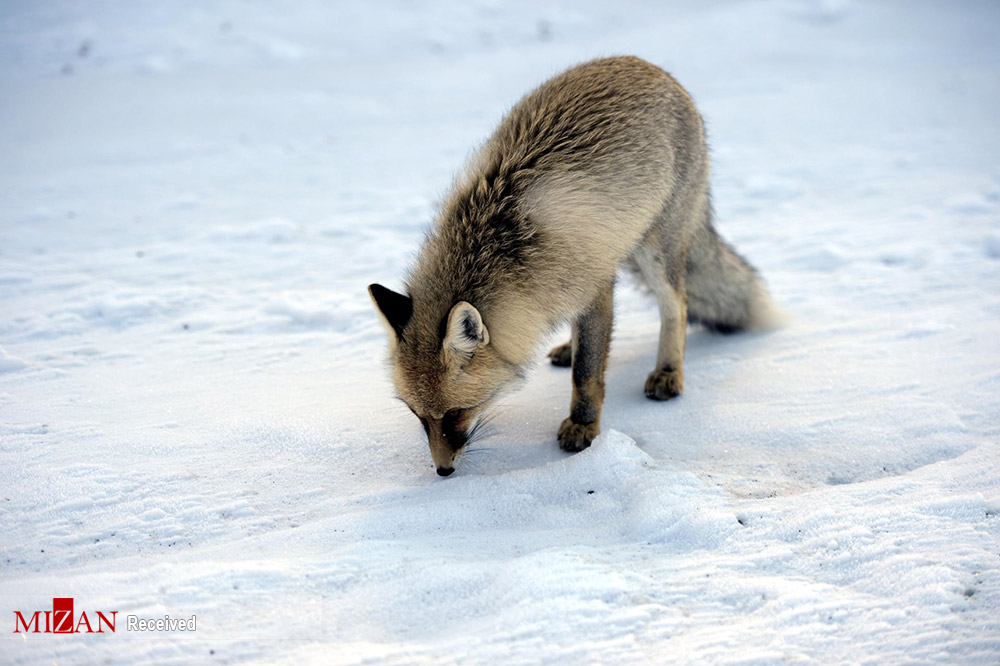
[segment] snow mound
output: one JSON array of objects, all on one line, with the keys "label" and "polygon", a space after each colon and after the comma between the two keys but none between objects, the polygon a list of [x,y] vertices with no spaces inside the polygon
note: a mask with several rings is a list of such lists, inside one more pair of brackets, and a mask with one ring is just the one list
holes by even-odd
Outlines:
[{"label": "snow mound", "polygon": [[992,259],[1000,259],[1000,234],[996,233],[991,233],[986,236],[984,243],[984,249],[986,256]]},{"label": "snow mound", "polygon": [[25,368],[29,365],[21,359],[11,355],[4,350],[3,347],[0,347],[0,373],[14,372]]},{"label": "snow mound", "polygon": [[676,551],[714,547],[737,525],[734,515],[718,509],[724,497],[718,490],[709,488],[693,474],[657,468],[650,457],[638,448],[633,440],[620,432],[610,430],[600,435],[589,448],[578,454],[533,469],[488,476],[459,475],[425,488],[400,490],[367,498],[366,503],[382,506],[377,521],[365,523],[364,532],[372,538],[380,538],[427,535],[457,535],[484,529],[571,535],[579,531],[597,531],[599,540],[623,539],[645,543],[669,543]]},{"label": "snow mound", "polygon": [[848,265],[852,261],[841,248],[831,243],[827,243],[821,246],[803,250],[788,259],[790,263],[804,270],[820,272],[834,272]]},{"label": "snow mound", "polygon": [[996,206],[985,194],[973,192],[970,192],[952,197],[946,203],[946,210],[951,213],[967,215],[972,214],[976,215],[983,214],[988,214],[996,210]]}]

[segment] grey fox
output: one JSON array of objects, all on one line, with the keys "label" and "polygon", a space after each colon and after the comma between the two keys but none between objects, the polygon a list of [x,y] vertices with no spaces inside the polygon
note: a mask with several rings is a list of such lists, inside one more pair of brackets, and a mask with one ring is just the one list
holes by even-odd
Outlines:
[{"label": "grey fox", "polygon": [[584,63],[554,77],[516,103],[457,179],[406,281],[406,295],[373,283],[368,291],[389,332],[389,360],[396,392],[422,422],[438,474],[447,477],[486,405],[524,378],[541,341],[564,321],[571,321],[573,339],[549,352],[554,365],[573,365],[571,411],[558,430],[558,444],[566,451],[582,451],[598,436],[613,315],[613,289],[619,267],[633,272],[651,291],[660,307],[661,327],[656,365],[645,381],[645,395],[662,401],[682,393],[686,325],[690,320],[720,332],[775,326],[781,315],[755,270],[715,233],[709,199],[709,158],[700,116],[687,92],[665,71],[636,57],[614,57]]}]

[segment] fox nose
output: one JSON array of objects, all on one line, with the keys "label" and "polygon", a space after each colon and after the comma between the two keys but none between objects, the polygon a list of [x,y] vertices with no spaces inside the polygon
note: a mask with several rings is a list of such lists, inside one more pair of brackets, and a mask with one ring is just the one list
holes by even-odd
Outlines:
[{"label": "fox nose", "polygon": [[454,472],[454,467],[440,467],[440,466],[436,468],[437,470],[437,474],[443,477],[447,477]]}]

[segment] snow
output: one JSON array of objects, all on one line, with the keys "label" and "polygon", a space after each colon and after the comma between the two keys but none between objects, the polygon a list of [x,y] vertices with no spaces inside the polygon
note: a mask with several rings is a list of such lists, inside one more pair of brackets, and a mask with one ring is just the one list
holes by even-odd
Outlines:
[{"label": "snow", "polygon": [[[309,663],[996,663],[1000,656],[1000,128],[999,4],[986,2],[631,2],[242,3],[214,3],[6,3],[0,13],[0,338],[0,606],[0,663]],[[759,268],[792,321],[780,331],[724,336],[689,330],[684,396],[656,405],[641,395],[657,344],[656,307],[625,280],[619,285],[602,436],[580,455],[560,453],[554,436],[569,404],[569,374],[541,362],[524,388],[498,406],[490,435],[447,480],[435,476],[419,424],[393,396],[383,360],[385,339],[364,288],[373,280],[398,288],[438,202],[463,160],[521,94],[572,63],[610,53],[635,53],[667,68],[689,89],[707,120],[714,161],[714,197],[721,232]],[[42,610],[71,595],[80,609],[119,610],[115,634],[60,636],[11,634],[13,611]],[[121,617],[198,617],[195,632],[128,632]]]}]

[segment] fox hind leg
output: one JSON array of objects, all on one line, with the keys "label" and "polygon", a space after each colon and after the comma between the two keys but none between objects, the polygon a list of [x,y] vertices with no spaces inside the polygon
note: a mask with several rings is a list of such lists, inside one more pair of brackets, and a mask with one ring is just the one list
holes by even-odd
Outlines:
[{"label": "fox hind leg", "polygon": [[591,305],[573,324],[572,353],[572,376],[573,390],[570,416],[563,421],[559,429],[558,438],[560,447],[567,451],[579,451],[587,448],[600,432],[600,419],[605,390],[605,373],[613,323],[613,283],[609,283]]},{"label": "fox hind leg", "polygon": [[572,340],[567,342],[553,347],[548,354],[551,364],[560,367],[570,367],[572,364]]},{"label": "fox hind leg", "polygon": [[661,316],[661,325],[656,365],[654,370],[649,374],[645,383],[644,392],[648,398],[656,400],[666,400],[681,394],[684,386],[683,367],[686,339],[687,313],[686,299],[674,288],[665,283],[661,293],[657,293]]},{"label": "fox hind leg", "polygon": [[687,297],[685,291],[683,269],[673,266],[657,242],[651,239],[630,258],[632,267],[656,297],[661,317],[661,327],[655,368],[647,377],[644,388],[645,396],[655,400],[666,400],[680,394],[683,390],[683,364],[686,340],[687,314]]}]

